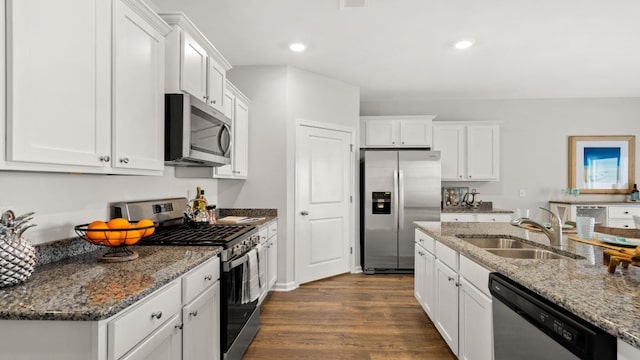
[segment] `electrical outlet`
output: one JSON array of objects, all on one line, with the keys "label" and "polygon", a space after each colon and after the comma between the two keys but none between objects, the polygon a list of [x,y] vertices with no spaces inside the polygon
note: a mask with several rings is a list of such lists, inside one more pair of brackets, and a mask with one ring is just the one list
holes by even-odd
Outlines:
[{"label": "electrical outlet", "polygon": [[520,189],[519,192],[519,196],[522,197],[526,197],[526,190],[524,189]]}]

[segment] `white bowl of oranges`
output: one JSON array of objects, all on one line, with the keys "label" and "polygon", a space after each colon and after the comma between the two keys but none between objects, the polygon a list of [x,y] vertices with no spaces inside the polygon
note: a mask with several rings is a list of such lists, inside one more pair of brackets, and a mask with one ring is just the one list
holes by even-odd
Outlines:
[{"label": "white bowl of oranges", "polygon": [[74,228],[80,237],[94,244],[100,244],[112,247],[124,245],[132,245],[137,243],[143,237],[148,236],[154,233],[156,224],[152,220],[146,219],[142,219],[136,222],[130,222],[126,219],[122,218],[115,218],[106,222],[98,220],[92,222],[88,224],[79,225]]}]

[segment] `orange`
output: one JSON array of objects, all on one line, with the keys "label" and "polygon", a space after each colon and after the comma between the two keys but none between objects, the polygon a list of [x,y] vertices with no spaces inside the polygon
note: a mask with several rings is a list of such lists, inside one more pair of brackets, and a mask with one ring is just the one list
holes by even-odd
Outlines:
[{"label": "orange", "polygon": [[127,245],[132,245],[136,243],[140,240],[142,236],[140,235],[139,231],[131,230],[133,231],[127,231],[121,232],[126,235],[124,235],[124,243]]},{"label": "orange", "polygon": [[86,231],[86,239],[93,243],[99,243],[107,238],[106,232],[107,233],[109,228],[106,222],[100,221],[94,221],[87,226],[87,230],[108,230],[106,231]]},{"label": "orange", "polygon": [[126,229],[130,227],[130,225],[129,221],[123,218],[115,218],[110,220],[107,224],[110,229],[120,230],[121,229]]},{"label": "orange", "polygon": [[124,241],[123,237],[122,239],[121,237],[121,233],[123,232],[117,231],[110,231],[106,233],[107,237],[104,241],[104,244],[108,246],[116,246],[121,245]]},{"label": "orange", "polygon": [[154,227],[150,227],[149,226],[153,226],[155,225],[153,221],[148,219],[143,219],[139,221],[138,221],[134,227],[139,228],[149,227],[149,228],[145,229],[142,229],[138,230],[140,234],[141,238],[142,237],[148,236],[154,233],[155,229]]}]

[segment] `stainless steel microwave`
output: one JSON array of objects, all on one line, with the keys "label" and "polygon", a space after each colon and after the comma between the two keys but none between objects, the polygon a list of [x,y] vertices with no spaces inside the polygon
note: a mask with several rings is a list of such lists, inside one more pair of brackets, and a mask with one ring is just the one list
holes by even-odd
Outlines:
[{"label": "stainless steel microwave", "polygon": [[222,113],[217,111],[198,99],[188,94],[165,94],[165,163],[169,165],[188,166],[215,167],[230,164],[231,126],[231,120]]}]

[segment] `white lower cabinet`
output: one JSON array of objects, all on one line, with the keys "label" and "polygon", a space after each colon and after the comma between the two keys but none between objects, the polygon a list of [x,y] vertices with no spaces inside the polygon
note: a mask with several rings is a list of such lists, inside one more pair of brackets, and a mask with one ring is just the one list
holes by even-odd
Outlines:
[{"label": "white lower cabinet", "polygon": [[458,358],[466,360],[489,360],[493,359],[492,312],[492,299],[480,291],[464,278],[460,278],[459,309],[459,334],[460,338]]},{"label": "white lower cabinet", "polygon": [[488,270],[443,244],[435,240],[416,228],[416,247],[415,296],[451,350],[459,359],[472,360],[493,360],[493,353],[492,299],[488,287],[489,270]]},{"label": "white lower cabinet", "polygon": [[438,259],[435,260],[436,284],[435,288],[436,298],[434,316],[433,320],[436,327],[454,354],[458,355],[458,278],[458,274]]},{"label": "white lower cabinet", "polygon": [[277,231],[277,223],[273,222],[268,229],[268,260],[267,279],[268,289],[271,290],[275,284],[277,280],[277,266],[278,254]]},{"label": "white lower cabinet", "polygon": [[635,360],[640,359],[640,349],[636,348],[629,344],[619,339],[617,341],[617,360]]},{"label": "white lower cabinet", "polygon": [[259,234],[261,247],[258,252],[260,284],[260,292],[259,303],[262,303],[267,294],[274,286],[277,280],[277,221],[273,221],[260,227]]},{"label": "white lower cabinet", "polygon": [[29,360],[167,360],[220,359],[220,285],[219,281],[220,261],[218,256],[200,265],[110,318],[98,321],[14,320],[0,320],[0,359]]},{"label": "white lower cabinet", "polygon": [[219,315],[220,303],[220,282],[216,283],[191,302],[183,307],[182,313],[183,325],[183,340],[182,349],[183,359],[196,360],[216,360],[220,359],[220,319]]}]

